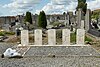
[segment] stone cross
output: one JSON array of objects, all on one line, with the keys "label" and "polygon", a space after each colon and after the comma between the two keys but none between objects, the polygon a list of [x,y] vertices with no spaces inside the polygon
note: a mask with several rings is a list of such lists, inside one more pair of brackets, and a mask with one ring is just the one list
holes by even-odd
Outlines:
[{"label": "stone cross", "polygon": [[62,44],[65,45],[70,45],[70,30],[68,29],[63,29],[62,32]]},{"label": "stone cross", "polygon": [[28,30],[22,30],[21,33],[21,45],[23,46],[27,46],[29,43],[29,39]]},{"label": "stone cross", "polygon": [[34,33],[35,45],[42,45],[42,30],[38,29],[37,30],[36,29]]},{"label": "stone cross", "polygon": [[77,34],[76,39],[77,45],[84,45],[85,43],[84,44],[85,38],[85,30],[83,29],[77,29]]},{"label": "stone cross", "polygon": [[56,45],[56,30],[55,29],[52,29],[48,30],[48,45]]}]

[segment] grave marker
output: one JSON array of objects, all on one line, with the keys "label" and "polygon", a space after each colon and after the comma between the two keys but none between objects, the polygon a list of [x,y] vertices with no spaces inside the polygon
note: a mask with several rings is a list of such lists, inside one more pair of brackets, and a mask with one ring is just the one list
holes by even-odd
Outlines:
[{"label": "grave marker", "polygon": [[85,43],[84,44],[85,38],[85,30],[83,29],[77,29],[77,34],[76,38],[77,42],[77,45],[84,45]]},{"label": "grave marker", "polygon": [[70,30],[68,29],[63,29],[62,32],[62,44],[65,45],[70,45]]},{"label": "grave marker", "polygon": [[56,45],[56,30],[55,29],[52,29],[48,30],[48,45]]},{"label": "grave marker", "polygon": [[35,39],[35,45],[42,45],[42,30],[38,29],[36,30],[35,31],[34,35]]},{"label": "grave marker", "polygon": [[22,30],[21,33],[21,45],[25,46],[29,44],[29,39],[28,30]]}]

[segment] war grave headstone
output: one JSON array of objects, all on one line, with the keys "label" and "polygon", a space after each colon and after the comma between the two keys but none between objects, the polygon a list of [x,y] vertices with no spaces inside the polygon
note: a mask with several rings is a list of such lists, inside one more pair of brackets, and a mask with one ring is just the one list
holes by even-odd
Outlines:
[{"label": "war grave headstone", "polygon": [[42,45],[42,30],[38,29],[36,30],[35,30],[34,34],[35,36],[34,35],[35,41],[35,45]]},{"label": "war grave headstone", "polygon": [[26,46],[29,45],[29,39],[28,30],[22,30],[21,33],[21,44],[22,46]]},{"label": "war grave headstone", "polygon": [[70,45],[70,30],[68,29],[63,29],[62,32],[63,33],[62,36],[62,45]]},{"label": "war grave headstone", "polygon": [[56,45],[56,30],[55,29],[52,29],[48,30],[48,45]]},{"label": "war grave headstone", "polygon": [[77,34],[76,38],[78,39],[76,39],[77,43],[75,44],[80,45],[84,45],[85,43],[84,44],[85,38],[85,30],[83,29],[77,29]]}]

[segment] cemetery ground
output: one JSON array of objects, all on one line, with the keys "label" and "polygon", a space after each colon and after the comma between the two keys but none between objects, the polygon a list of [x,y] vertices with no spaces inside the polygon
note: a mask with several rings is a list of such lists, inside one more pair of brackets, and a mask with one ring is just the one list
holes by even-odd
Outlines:
[{"label": "cemetery ground", "polygon": [[[50,54],[47,56],[26,56],[22,58],[0,58],[0,67],[100,67],[100,56],[90,56],[92,55],[88,56],[79,56],[75,55],[77,56],[71,56],[73,55],[65,56],[66,55],[59,56]],[[8,39],[3,42],[0,43],[0,53],[1,55],[3,51],[4,52],[8,47],[12,47],[16,45],[16,43],[20,42],[20,36],[16,37],[14,36],[16,35],[10,35]],[[99,41],[95,39],[90,37],[91,36],[86,35],[85,38],[85,43],[89,44],[94,48],[100,53],[100,43]],[[61,36],[61,32],[57,32],[59,33],[55,35],[58,37],[57,40],[56,39],[58,45],[60,45],[62,43]],[[76,33],[72,33],[71,36],[71,44],[74,44],[76,40]],[[47,34],[43,34],[42,37],[43,35],[43,44],[45,44],[46,45],[48,41],[47,42],[48,37],[47,39]],[[30,44],[33,44],[34,40],[34,35],[30,34],[29,36],[30,42]],[[64,51],[66,49],[62,48],[59,48],[55,50],[60,50]],[[30,55],[29,54],[31,55],[31,51],[30,51],[26,54]],[[76,51],[80,51],[80,48],[79,50],[77,49]],[[31,50],[35,50],[34,48]],[[88,49],[85,50],[88,51]],[[43,50],[45,50],[44,48]]]}]

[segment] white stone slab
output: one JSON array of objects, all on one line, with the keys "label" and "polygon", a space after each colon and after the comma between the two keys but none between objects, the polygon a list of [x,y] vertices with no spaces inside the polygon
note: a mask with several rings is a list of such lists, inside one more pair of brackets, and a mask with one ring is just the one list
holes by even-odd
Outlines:
[{"label": "white stone slab", "polygon": [[48,30],[48,45],[56,45],[56,30],[55,29],[52,29]]},{"label": "white stone slab", "polygon": [[63,29],[62,32],[62,45],[70,45],[70,30],[68,29]]},{"label": "white stone slab", "polygon": [[83,29],[77,29],[77,34],[76,39],[77,45],[84,45],[85,43],[84,44],[85,38],[85,30]]},{"label": "white stone slab", "polygon": [[38,29],[36,31],[35,29],[34,35],[35,41],[35,45],[42,45],[42,30]]},{"label": "white stone slab", "polygon": [[29,44],[29,39],[28,30],[22,30],[21,33],[21,45],[26,46]]}]

